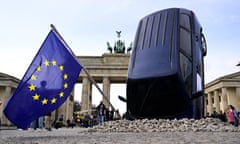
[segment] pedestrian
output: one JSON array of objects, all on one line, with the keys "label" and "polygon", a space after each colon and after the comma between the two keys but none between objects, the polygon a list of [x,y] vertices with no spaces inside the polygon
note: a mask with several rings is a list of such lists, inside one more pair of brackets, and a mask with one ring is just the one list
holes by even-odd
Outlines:
[{"label": "pedestrian", "polygon": [[37,129],[37,119],[33,121],[32,121],[30,125],[31,128],[35,130]]},{"label": "pedestrian", "polygon": [[111,115],[109,117],[111,122],[114,118],[114,110],[111,108],[109,115]]},{"label": "pedestrian", "polygon": [[110,114],[109,108],[106,108],[105,113],[105,121],[109,121],[110,120],[110,116],[109,118]]},{"label": "pedestrian", "polygon": [[49,131],[51,131],[52,124],[51,123],[51,112],[50,112],[46,115],[45,122],[45,128]]},{"label": "pedestrian", "polygon": [[38,127],[39,129],[43,129],[44,122],[42,121],[44,121],[44,117],[42,116],[41,115],[38,119]]},{"label": "pedestrian", "polygon": [[99,124],[103,124],[104,122],[104,117],[106,108],[102,101],[101,101],[99,105],[97,107],[99,122]]},{"label": "pedestrian", "polygon": [[233,125],[234,125],[235,120],[234,117],[234,113],[231,105],[229,105],[226,113],[227,118],[228,122],[229,123]]},{"label": "pedestrian", "polygon": [[234,126],[238,127],[239,124],[238,113],[234,106],[231,106],[232,110],[233,110],[234,118]]}]

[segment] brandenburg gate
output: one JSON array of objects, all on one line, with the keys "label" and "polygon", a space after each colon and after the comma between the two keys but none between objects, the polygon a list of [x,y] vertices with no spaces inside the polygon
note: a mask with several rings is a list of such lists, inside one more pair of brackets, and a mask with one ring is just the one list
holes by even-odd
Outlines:
[{"label": "brandenburg gate", "polygon": [[[110,87],[111,83],[126,83],[128,66],[129,58],[130,54],[113,53],[106,53],[101,56],[78,56],[78,58],[80,62],[87,70],[90,75],[96,82],[97,83],[102,83],[102,90],[106,97],[107,97],[108,101],[110,101]],[[84,71],[82,71],[77,81],[77,83],[82,83],[82,88],[81,107],[81,111],[90,111],[92,108],[92,88],[93,84],[89,79],[87,75]],[[106,99],[103,98],[103,103],[109,108],[109,104]]]},{"label": "brandenburg gate", "polygon": [[107,107],[111,106],[110,101],[110,87],[111,83],[126,83],[128,66],[130,56],[130,52],[132,48],[132,42],[128,48],[126,48],[126,54],[125,51],[125,44],[124,42],[120,40],[121,32],[122,31],[117,31],[116,30],[118,39],[115,43],[113,48],[107,41],[108,51],[109,49],[110,53],[105,53],[101,56],[79,56],[77,57],[79,61],[84,67],[87,71],[87,72],[83,71],[81,72],[79,77],[78,78],[77,83],[82,83],[82,88],[81,107],[81,111],[87,111],[89,114],[92,109],[92,85],[95,84],[91,80],[88,75],[89,74],[94,81],[94,82],[98,83],[102,83],[103,87],[102,88],[103,98],[103,102],[106,106]]}]

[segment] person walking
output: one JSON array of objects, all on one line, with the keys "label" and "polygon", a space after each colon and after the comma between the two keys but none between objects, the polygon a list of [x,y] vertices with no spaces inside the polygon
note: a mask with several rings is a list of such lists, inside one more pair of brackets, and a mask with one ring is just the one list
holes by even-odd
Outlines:
[{"label": "person walking", "polygon": [[231,109],[233,110],[234,120],[234,126],[238,127],[239,124],[238,113],[234,106],[231,105]]},{"label": "person walking", "polygon": [[104,117],[106,109],[106,108],[102,101],[101,101],[99,105],[97,107],[99,120],[99,124],[101,124],[101,126],[104,122]]},{"label": "person walking", "polygon": [[44,117],[42,116],[41,115],[38,119],[38,127],[39,129],[43,129],[44,125]]},{"label": "person walking", "polygon": [[52,124],[51,123],[51,112],[49,112],[45,117],[45,128],[49,131],[51,131]]},{"label": "person walking", "polygon": [[234,115],[234,113],[231,105],[229,105],[226,113],[227,118],[228,122],[229,123],[233,125],[234,125],[235,120]]}]

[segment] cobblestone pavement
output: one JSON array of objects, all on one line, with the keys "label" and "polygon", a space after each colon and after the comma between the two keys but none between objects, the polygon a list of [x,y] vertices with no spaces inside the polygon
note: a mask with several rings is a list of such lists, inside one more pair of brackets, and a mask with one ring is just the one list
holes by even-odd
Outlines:
[{"label": "cobblestone pavement", "polygon": [[111,143],[120,144],[158,144],[156,143],[163,144],[240,144],[240,132],[138,132],[140,133],[128,132],[125,133],[121,132],[110,132],[106,133],[96,132],[86,132],[86,129],[82,128],[63,128],[59,129],[53,129],[52,131],[42,130],[0,130],[0,144],[113,144]]}]

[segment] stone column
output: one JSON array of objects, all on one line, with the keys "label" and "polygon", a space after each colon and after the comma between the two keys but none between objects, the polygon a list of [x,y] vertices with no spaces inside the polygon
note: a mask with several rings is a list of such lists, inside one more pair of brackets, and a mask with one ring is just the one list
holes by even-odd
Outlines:
[{"label": "stone column", "polygon": [[214,103],[216,108],[216,112],[219,113],[220,113],[220,109],[219,96],[218,90],[215,90],[214,93]]},{"label": "stone column", "polygon": [[89,109],[88,114],[91,114],[91,111],[89,110],[92,110],[92,84],[89,80],[88,94],[88,111]]},{"label": "stone column", "polygon": [[[108,77],[103,77],[103,92],[109,101],[110,101],[110,81]],[[103,98],[103,103],[107,106],[105,107],[109,107],[109,104],[105,98]]]},{"label": "stone column", "polygon": [[220,89],[222,90],[222,103],[224,113],[225,111],[226,110],[228,106],[227,95],[227,89],[225,88]]},{"label": "stone column", "polygon": [[5,116],[2,112],[3,110],[3,108],[6,103],[8,99],[11,95],[11,87],[7,86],[5,88],[4,96],[2,100],[3,103],[1,107],[0,118],[3,118],[1,120],[1,124],[5,124],[10,125],[11,123]]},{"label": "stone column", "polygon": [[57,109],[56,109],[55,113],[56,111],[55,116],[52,112],[51,115],[51,119],[57,119],[62,115],[63,115],[64,121],[65,123],[65,120],[70,119],[71,119],[71,118],[73,115],[73,109],[74,97],[73,93],[74,95],[74,87],[73,90],[68,97],[64,103]]},{"label": "stone column", "polygon": [[208,109],[209,115],[213,114],[213,106],[211,93],[210,92],[207,94],[208,98]]},{"label": "stone column", "polygon": [[73,110],[72,112],[73,108],[73,104],[71,103],[74,103],[73,93],[74,92],[70,93],[70,95],[67,100],[66,103],[66,108],[65,106],[66,110],[65,119],[66,120],[70,119],[70,121],[73,114]]},{"label": "stone column", "polygon": [[73,115],[73,111],[74,97],[74,92],[72,91],[69,96],[65,102],[65,108],[64,106],[65,110],[64,116],[66,117],[64,117],[65,119],[66,120],[71,119]]},{"label": "stone column", "polygon": [[81,106],[81,111],[86,111],[90,109],[88,109],[89,105],[89,98],[88,98],[89,96],[90,82],[87,77],[83,77],[82,82],[82,91]]}]

